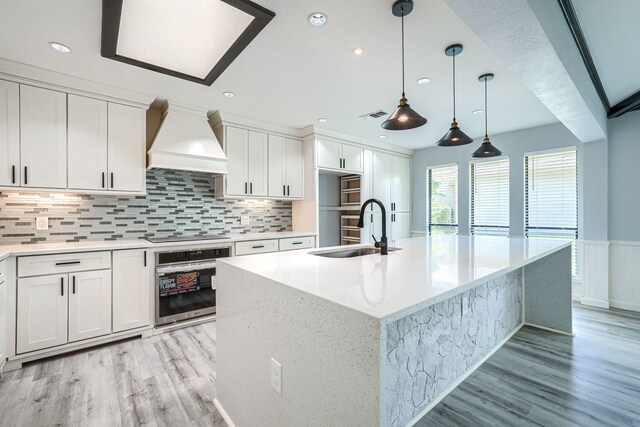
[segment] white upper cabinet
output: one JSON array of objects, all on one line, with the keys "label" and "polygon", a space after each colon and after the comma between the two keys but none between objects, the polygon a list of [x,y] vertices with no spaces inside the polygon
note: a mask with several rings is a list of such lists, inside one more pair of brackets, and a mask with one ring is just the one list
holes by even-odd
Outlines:
[{"label": "white upper cabinet", "polygon": [[302,145],[301,141],[291,139],[280,136],[273,135],[269,135],[269,150],[268,154],[269,162],[269,175],[268,179],[269,185],[269,189],[268,193],[269,197],[286,198],[303,198],[303,158]]},{"label": "white upper cabinet", "polygon": [[144,110],[134,107],[112,103],[108,103],[108,190],[131,192],[144,192],[146,187],[145,139],[146,125],[146,114]]},{"label": "white upper cabinet", "polygon": [[20,141],[21,148],[22,186],[45,188],[67,188],[67,122],[66,93],[22,85],[20,85]]},{"label": "white upper cabinet", "polygon": [[266,133],[254,131],[232,126],[225,126],[224,146],[227,158],[228,172],[225,177],[226,187],[224,191],[224,196],[261,197],[267,197],[269,192],[268,185],[269,174],[268,167],[268,137]]},{"label": "white upper cabinet", "polygon": [[19,186],[21,182],[20,167],[20,116],[19,85],[12,82],[0,81],[0,186]]},{"label": "white upper cabinet", "polygon": [[342,170],[346,172],[362,173],[363,169],[363,148],[353,145],[346,144],[321,138],[317,139],[317,166],[322,168]]},{"label": "white upper cabinet", "polygon": [[113,251],[112,273],[113,277],[113,333],[150,325],[150,302],[152,298],[148,263],[146,250],[134,250],[127,250]]},{"label": "white upper cabinet", "polygon": [[380,199],[386,207],[387,211],[402,212],[410,212],[410,180],[411,168],[410,159],[400,156],[377,152],[373,152],[373,197]]},{"label": "white upper cabinet", "polygon": [[108,102],[74,95],[68,95],[68,185],[70,189],[89,190],[106,190],[108,169],[108,139],[107,135],[108,119]]}]

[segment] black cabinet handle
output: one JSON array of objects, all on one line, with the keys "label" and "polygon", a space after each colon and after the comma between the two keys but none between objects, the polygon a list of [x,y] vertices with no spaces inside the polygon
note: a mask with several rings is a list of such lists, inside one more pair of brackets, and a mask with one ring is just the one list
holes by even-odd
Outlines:
[{"label": "black cabinet handle", "polygon": [[250,194],[252,194],[252,182],[250,182]]},{"label": "black cabinet handle", "polygon": [[287,196],[290,196],[290,187],[291,186],[287,185]]},{"label": "black cabinet handle", "polygon": [[111,179],[111,188],[114,188],[114,175],[113,171],[110,175]]},{"label": "black cabinet handle", "polygon": [[64,279],[65,278],[61,277],[61,283],[60,287],[61,291],[61,296],[64,296]]},{"label": "black cabinet handle", "polygon": [[263,245],[256,245],[251,247],[253,248],[251,249],[258,249],[266,247]]},{"label": "black cabinet handle", "polygon": [[287,186],[283,185],[283,196],[286,195],[286,187]]},{"label": "black cabinet handle", "polygon": [[72,291],[74,295],[76,292],[76,277],[74,276],[72,276]]},{"label": "black cabinet handle", "polygon": [[248,194],[248,184],[249,183],[245,182],[245,194]]},{"label": "black cabinet handle", "polygon": [[303,244],[303,242],[292,242],[292,245],[299,245]]},{"label": "black cabinet handle", "polygon": [[15,184],[16,183],[15,178],[15,165],[12,165],[12,184]]},{"label": "black cabinet handle", "polygon": [[26,165],[24,168],[24,182],[26,186],[28,183],[28,173],[27,175],[28,169]]},{"label": "black cabinet handle", "polygon": [[54,264],[57,266],[63,266],[72,265],[76,265],[81,263],[81,261],[70,261],[68,262],[58,262]]},{"label": "black cabinet handle", "polygon": [[144,265],[146,268],[147,264],[147,253],[148,252],[144,251]]},{"label": "black cabinet handle", "polygon": [[102,188],[105,188],[105,174],[106,173],[102,172]]}]

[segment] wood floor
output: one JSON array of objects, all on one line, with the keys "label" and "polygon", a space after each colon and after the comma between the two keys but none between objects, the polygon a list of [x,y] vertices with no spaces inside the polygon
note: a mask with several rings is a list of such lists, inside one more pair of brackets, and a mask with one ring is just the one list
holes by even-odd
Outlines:
[{"label": "wood floor", "polygon": [[[581,426],[640,426],[640,314],[614,310],[607,311],[576,306],[574,313],[576,337],[572,338],[525,327],[502,348],[419,422],[416,426]],[[209,323],[142,340],[138,339],[34,363],[21,370],[7,373],[0,381],[0,426],[133,426],[137,425],[180,426],[226,426],[213,404],[216,387],[215,323]]]}]

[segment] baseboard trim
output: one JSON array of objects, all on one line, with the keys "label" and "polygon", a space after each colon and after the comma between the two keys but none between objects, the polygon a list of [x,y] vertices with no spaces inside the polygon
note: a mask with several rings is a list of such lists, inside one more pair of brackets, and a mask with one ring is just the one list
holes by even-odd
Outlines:
[{"label": "baseboard trim", "polygon": [[227,413],[224,409],[221,404],[217,398],[216,399],[215,397],[213,402],[216,408],[217,408],[228,427],[235,427],[235,425]]},{"label": "baseboard trim", "polygon": [[591,306],[600,308],[609,309],[610,307],[610,303],[608,302],[609,301],[592,298],[582,297],[580,301],[583,305]]},{"label": "baseboard trim", "polygon": [[422,237],[426,236],[426,232],[425,231],[421,231],[413,230],[411,232],[411,237]]},{"label": "baseboard trim", "polygon": [[579,302],[581,302],[583,297],[581,294],[572,293],[572,301]]},{"label": "baseboard trim", "polygon": [[631,303],[615,300],[610,300],[609,303],[610,307],[626,310],[635,311],[640,312],[640,304]]},{"label": "baseboard trim", "polygon": [[515,328],[513,332],[503,339],[486,355],[477,362],[466,372],[452,383],[435,398],[432,402],[409,421],[406,426],[410,427],[414,425],[449,394],[481,366],[485,362],[510,339],[526,324],[523,322]]}]

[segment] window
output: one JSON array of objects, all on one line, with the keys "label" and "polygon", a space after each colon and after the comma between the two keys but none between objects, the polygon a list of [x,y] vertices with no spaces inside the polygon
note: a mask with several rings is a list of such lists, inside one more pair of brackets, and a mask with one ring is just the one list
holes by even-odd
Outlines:
[{"label": "window", "polygon": [[567,239],[572,241],[573,255],[573,273],[576,274],[576,247],[575,242],[578,236],[577,161],[576,149],[548,154],[533,154],[525,157],[525,232],[527,237],[537,237],[557,239]]},{"label": "window", "polygon": [[470,208],[471,226],[471,233],[475,235],[493,235],[508,236],[509,232],[509,159],[501,159],[503,160],[478,162],[471,163],[471,204]]},{"label": "window", "polygon": [[428,233],[456,233],[458,224],[457,206],[458,192],[458,167],[456,165],[433,168],[429,169],[427,175],[428,209],[427,207],[428,219]]}]

